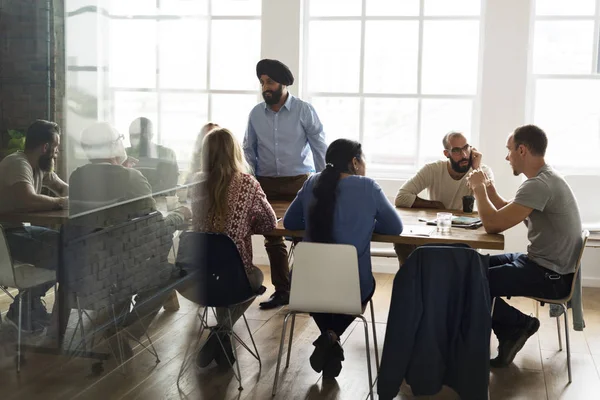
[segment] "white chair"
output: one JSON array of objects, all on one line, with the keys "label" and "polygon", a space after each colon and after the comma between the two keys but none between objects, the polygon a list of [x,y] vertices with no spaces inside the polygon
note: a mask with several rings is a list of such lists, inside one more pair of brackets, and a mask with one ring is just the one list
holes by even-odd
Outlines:
[{"label": "white chair", "polygon": [[[572,381],[571,362],[570,345],[568,319],[568,303],[573,296],[578,275],[580,271],[582,257],[590,234],[588,230],[584,230],[582,233],[582,243],[576,263],[571,288],[567,296],[560,299],[548,299],[529,296],[522,296],[531,299],[542,304],[543,307],[546,303],[559,305],[563,308],[563,312],[565,325],[565,338],[567,350],[567,366],[569,383],[573,382]],[[556,317],[559,348],[562,352],[562,342],[560,330],[560,314]],[[506,298],[516,297],[518,296],[509,296]],[[492,316],[493,314],[493,306],[492,308]]]},{"label": "white chair", "polygon": [[[351,315],[362,320],[364,326],[370,397],[373,399],[373,382],[371,368],[369,343],[368,324],[363,315],[361,299],[357,252],[355,247],[350,245],[301,242],[296,245],[294,253],[294,263],[289,306],[289,310],[284,319],[277,365],[272,395],[276,394],[288,318],[292,315],[292,322],[288,344],[286,369],[289,365],[296,313],[330,313]],[[370,300],[373,335],[377,370],[379,367],[379,361],[373,304]]]},{"label": "white chair", "polygon": [[18,313],[19,311],[18,324],[17,355],[16,360],[17,368],[17,372],[20,372],[21,366],[21,339],[22,317],[22,299],[24,294],[27,293],[29,297],[29,303],[31,306],[31,297],[29,289],[48,282],[56,282],[56,271],[36,267],[30,264],[25,264],[12,260],[4,232],[4,230],[0,224],[0,288],[10,297],[14,300],[14,298],[6,288],[15,288],[20,291]]},{"label": "white chair", "polygon": [[572,175],[568,176],[565,176],[565,179],[570,186],[577,200],[580,212],[583,228],[593,232],[600,231],[600,208],[598,205],[598,194],[597,189],[600,184],[600,176],[594,175]]},{"label": "white chair", "polygon": [[[543,305],[546,303],[551,304],[556,304],[562,306],[564,313],[563,311],[565,326],[565,338],[567,350],[567,364],[569,383],[572,383],[571,361],[569,331],[567,306],[573,295],[577,279],[577,275],[580,273],[581,261],[590,233],[587,229],[582,232],[582,244],[575,267],[571,289],[567,297],[560,299],[549,299],[529,297],[539,302]],[[560,331],[560,314],[556,317],[559,346],[560,351],[562,351],[562,343]]]}]

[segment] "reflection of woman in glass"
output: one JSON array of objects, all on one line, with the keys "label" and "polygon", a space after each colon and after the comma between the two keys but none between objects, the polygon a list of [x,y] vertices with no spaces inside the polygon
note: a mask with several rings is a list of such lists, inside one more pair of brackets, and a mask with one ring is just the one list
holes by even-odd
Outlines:
[{"label": "reflection of woman in glass", "polygon": [[219,125],[213,122],[209,122],[204,125],[197,136],[196,141],[194,147],[194,151],[192,155],[191,162],[190,170],[186,179],[186,184],[190,183],[192,182],[192,178],[196,173],[200,171],[201,167],[201,161],[202,145],[204,138],[208,133],[214,129],[219,127]]}]

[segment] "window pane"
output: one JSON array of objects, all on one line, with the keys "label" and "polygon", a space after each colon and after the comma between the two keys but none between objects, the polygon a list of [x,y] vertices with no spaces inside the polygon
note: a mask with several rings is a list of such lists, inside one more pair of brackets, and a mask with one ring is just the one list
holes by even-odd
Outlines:
[{"label": "window pane", "polygon": [[561,74],[576,74],[580,73],[587,74],[591,73],[593,52],[592,54],[594,25],[592,21],[539,21],[535,22],[533,65],[534,73]]},{"label": "window pane", "polygon": [[208,0],[160,0],[160,10],[161,14],[165,15],[192,15],[203,16],[208,15]]},{"label": "window pane", "polygon": [[422,99],[421,122],[420,155],[422,161],[426,162],[436,160],[443,157],[443,151],[442,140],[444,135],[450,131],[462,131],[469,141],[471,137],[470,133],[472,128],[472,100],[452,99]]},{"label": "window pane", "polygon": [[66,47],[67,65],[86,66],[98,66],[98,53],[99,49],[97,41],[97,13],[85,13],[66,18]]},{"label": "window pane", "polygon": [[111,86],[115,87],[140,88],[154,88],[156,84],[156,22],[147,20],[110,20],[109,39],[110,43],[109,60],[109,77]]},{"label": "window pane", "polygon": [[414,16],[419,15],[419,0],[403,0],[399,1],[381,0],[366,0],[366,16]]},{"label": "window pane", "polygon": [[109,13],[116,15],[151,15],[156,14],[156,0],[110,0],[109,9]]},{"label": "window pane", "polygon": [[534,122],[547,132],[549,140],[547,158],[552,164],[558,167],[600,167],[600,159],[598,155],[600,148],[600,80],[540,80],[536,83],[535,92]]},{"label": "window pane", "polygon": [[454,0],[450,1],[446,0],[424,0],[424,14],[428,16],[451,16],[455,15],[466,16],[480,15],[481,3],[482,0]]},{"label": "window pane", "polygon": [[412,164],[416,163],[418,103],[418,99],[398,99],[366,98],[364,106],[364,132],[363,137],[364,149],[369,161],[378,164]]},{"label": "window pane", "polygon": [[422,74],[422,92],[429,94],[475,94],[477,90],[479,41],[479,21],[425,21],[424,26]]},{"label": "window pane", "polygon": [[103,97],[102,93],[98,94],[98,73],[94,71],[67,71],[67,83],[66,104],[67,108],[73,117],[77,119],[79,118],[96,120],[99,117],[98,112],[98,99]]},{"label": "window pane", "polygon": [[248,122],[248,116],[253,107],[258,103],[258,99],[257,95],[249,94],[213,94],[211,98],[211,114],[210,121],[228,129],[232,132],[241,143],[245,133]]},{"label": "window pane", "polygon": [[194,147],[195,140],[201,128],[208,120],[207,115],[208,101],[207,94],[196,94],[171,93],[169,94],[163,94],[161,98],[161,127],[160,144],[168,147],[175,151],[180,169],[187,169]]},{"label": "window pane", "polygon": [[362,13],[362,0],[310,0],[309,9],[309,14],[312,16],[360,16]]},{"label": "window pane", "polygon": [[358,92],[359,87],[360,59],[360,40],[361,32],[360,21],[312,21],[309,27],[308,60],[308,83],[309,91],[332,92]]},{"label": "window pane", "polygon": [[418,21],[413,21],[366,21],[365,44],[364,91],[368,93],[416,93],[417,87],[418,51]]},{"label": "window pane", "polygon": [[261,40],[260,21],[220,20],[212,20],[211,37],[211,72],[210,79],[211,89],[232,90],[258,90],[258,81],[256,77],[256,64],[260,58]]},{"label": "window pane", "polygon": [[211,0],[211,14],[218,16],[261,16],[262,4],[261,0]]},{"label": "window pane", "polygon": [[114,93],[114,102],[113,106],[114,112],[114,126],[120,134],[124,134],[126,147],[130,145],[129,136],[129,126],[136,118],[143,117],[150,119],[156,128],[158,119],[157,94],[154,92],[130,92],[118,91]]},{"label": "window pane", "polygon": [[313,97],[310,101],[314,107],[323,125],[326,136],[326,140],[328,144],[339,138],[345,138],[355,140],[359,140],[359,122],[360,100],[356,98],[330,97]]},{"label": "window pane", "polygon": [[537,0],[535,3],[535,9],[536,15],[593,15],[595,10],[595,0],[578,0],[574,1],[556,0]]},{"label": "window pane", "polygon": [[160,87],[165,88],[188,88],[201,89],[206,88],[207,50],[207,20],[193,19],[183,19],[172,21],[163,21],[159,23],[159,39],[160,51],[159,70]]}]

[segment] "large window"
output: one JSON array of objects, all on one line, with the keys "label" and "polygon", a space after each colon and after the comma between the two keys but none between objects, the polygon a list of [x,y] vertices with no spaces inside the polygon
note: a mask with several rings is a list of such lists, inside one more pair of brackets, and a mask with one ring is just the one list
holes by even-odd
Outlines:
[{"label": "large window", "polygon": [[68,124],[73,137],[91,121],[100,120],[111,122],[128,139],[129,124],[137,117],[145,116],[153,122],[156,142],[175,150],[181,169],[187,168],[197,134],[205,123],[210,120],[229,128],[241,139],[246,126],[248,113],[258,100],[258,90],[254,71],[256,62],[260,59],[261,37],[261,0],[67,0]]},{"label": "large window", "polygon": [[533,43],[531,55],[530,94],[530,119],[544,129],[550,137],[547,158],[552,164],[566,173],[575,172],[598,172],[600,168],[600,158],[598,154],[600,150],[600,61],[599,57],[600,19],[600,1],[594,0],[563,1],[558,0],[536,0],[533,27]]},{"label": "large window", "polygon": [[323,123],[329,142],[341,137],[362,141],[369,163],[369,174],[378,177],[400,178],[410,174],[425,162],[440,158],[442,150],[441,138],[449,130],[463,130],[473,143],[477,138],[475,130],[477,111],[480,41],[481,0],[409,0],[397,1],[375,0],[307,0],[305,12],[304,59],[303,96],[314,105]]}]

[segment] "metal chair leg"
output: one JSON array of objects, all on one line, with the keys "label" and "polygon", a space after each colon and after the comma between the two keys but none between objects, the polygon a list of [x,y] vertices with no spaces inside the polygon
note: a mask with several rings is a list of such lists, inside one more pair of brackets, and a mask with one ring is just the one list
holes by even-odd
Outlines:
[{"label": "metal chair leg", "polygon": [[289,366],[290,358],[293,339],[293,335],[295,323],[295,321],[296,313],[292,314],[292,319],[290,333],[289,337],[287,354],[286,367],[287,369]]},{"label": "metal chair leg", "polygon": [[572,381],[571,360],[570,345],[569,330],[568,319],[568,315],[567,308],[565,304],[563,304],[565,324],[565,338],[567,350],[567,365],[568,371],[569,385]]},{"label": "metal chair leg", "polygon": [[[230,344],[232,348],[234,357],[236,360],[235,362],[238,375],[239,385],[238,390],[241,391],[243,390],[242,381],[241,371],[240,370],[238,358],[236,347],[236,342],[232,334],[233,328],[233,321],[231,315],[230,308],[227,308],[230,324],[229,329],[227,333],[229,335],[230,339]],[[225,357],[230,361],[227,356]]]},{"label": "metal chair leg", "polygon": [[372,299],[368,302],[370,303],[371,314],[373,337],[375,351],[376,365],[377,373],[379,373],[379,368],[380,364],[379,357],[379,353],[377,339],[376,326],[374,310],[374,307]]},{"label": "metal chair leg", "polygon": [[562,343],[561,333],[560,320],[560,316],[558,316],[556,317],[557,329],[558,341],[559,347],[559,351],[561,351],[563,350]]},{"label": "metal chair leg", "polygon": [[365,341],[367,361],[367,366],[369,382],[369,387],[370,399],[372,400],[374,399],[373,390],[373,384],[371,367],[370,358],[369,336],[368,331],[368,323],[364,316],[360,315],[361,316],[357,316],[363,321],[365,336]]},{"label": "metal chair leg", "polygon": [[261,359],[254,340],[253,337],[252,333],[249,327],[249,325],[245,316],[245,314],[242,314],[242,316],[246,326],[251,340],[255,351],[256,353],[256,357],[259,363],[259,370],[260,372],[262,368],[262,364]]},{"label": "metal chair leg", "polygon": [[32,316],[33,306],[31,292],[30,290],[27,290],[28,306],[28,317],[27,315],[29,325],[28,325],[30,330],[33,331],[33,321]]},{"label": "metal chair leg", "polygon": [[17,373],[20,373],[21,365],[21,341],[22,319],[22,293],[20,297],[19,295],[19,306],[18,327],[18,331],[17,352]]},{"label": "metal chair leg", "polygon": [[277,387],[278,381],[281,362],[281,355],[282,357],[284,343],[287,324],[287,323],[289,316],[293,313],[289,312],[288,312],[285,317],[284,319],[279,349],[276,369],[272,394],[273,398],[276,394]]}]

